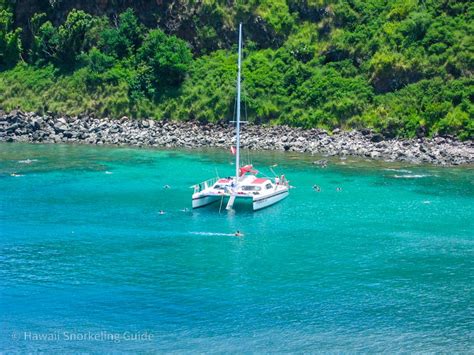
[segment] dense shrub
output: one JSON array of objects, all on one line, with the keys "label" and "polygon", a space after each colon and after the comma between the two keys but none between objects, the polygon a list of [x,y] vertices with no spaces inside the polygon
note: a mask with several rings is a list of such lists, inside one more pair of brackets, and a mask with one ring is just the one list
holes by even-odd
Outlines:
[{"label": "dense shrub", "polygon": [[99,46],[104,53],[114,56],[117,58],[124,58],[135,53],[137,49],[141,46],[144,36],[145,30],[144,26],[139,23],[137,18],[132,10],[130,9],[119,15],[118,24],[116,27],[109,27],[103,30],[103,31],[100,35]]},{"label": "dense shrub", "polygon": [[58,27],[54,27],[50,21],[46,21],[46,16],[41,14],[37,15],[32,19],[33,25],[32,29],[34,37],[31,54],[32,61],[40,65],[51,63],[66,69],[73,69],[80,55],[90,50],[99,40],[99,35],[101,31],[106,25],[106,20],[103,18],[98,18],[84,12],[74,10],[69,13],[64,24]]},{"label": "dense shrub", "polygon": [[168,36],[163,31],[156,29],[149,32],[143,42],[143,44],[138,51],[137,58],[140,63],[149,70],[149,74],[158,89],[160,86],[178,85],[183,81],[190,63],[192,59],[192,55],[190,50],[186,43],[174,36]]},{"label": "dense shrub", "polygon": [[69,11],[63,23],[57,23],[57,3],[49,10],[31,17],[24,29],[14,27],[15,2],[0,0],[0,78],[0,107],[4,109],[19,107],[30,110],[49,110],[66,113],[93,112],[101,116],[108,115],[210,121],[230,120],[235,111],[236,31],[238,22],[244,22],[243,113],[252,122],[273,124],[282,123],[301,127],[350,128],[371,127],[389,137],[399,136],[452,135],[465,139],[473,138],[474,112],[473,71],[474,65],[474,6],[471,1],[423,0],[258,0],[240,1],[229,7],[226,0],[208,0],[200,2],[167,2],[162,5],[169,10],[169,19],[156,15],[160,24],[169,20],[169,25],[162,28],[145,28],[131,9],[109,17],[92,15],[80,10]]},{"label": "dense shrub", "polygon": [[12,29],[13,17],[13,13],[5,9],[0,9],[0,70],[8,68],[15,65],[20,58],[22,48],[21,43],[20,34],[21,36],[21,29],[17,28],[18,29]]}]

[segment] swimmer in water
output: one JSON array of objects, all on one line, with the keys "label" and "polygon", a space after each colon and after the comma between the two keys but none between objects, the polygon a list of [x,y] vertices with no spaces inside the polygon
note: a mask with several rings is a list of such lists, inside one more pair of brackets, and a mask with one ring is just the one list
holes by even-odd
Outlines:
[{"label": "swimmer in water", "polygon": [[238,230],[234,233],[234,236],[238,237],[242,237],[245,235]]},{"label": "swimmer in water", "polygon": [[181,209],[181,212],[187,212],[190,210],[187,208],[183,208],[185,209]]},{"label": "swimmer in water", "polygon": [[320,192],[321,190],[319,186],[317,185],[313,185],[313,190],[317,191],[315,192]]},{"label": "swimmer in water", "polygon": [[166,213],[162,210],[160,210],[159,213],[160,215],[164,215]]},{"label": "swimmer in water", "polygon": [[337,192],[341,192],[342,190],[342,188],[338,187],[336,189]]},{"label": "swimmer in water", "polygon": [[167,184],[162,187],[165,189],[170,189],[170,185]]}]

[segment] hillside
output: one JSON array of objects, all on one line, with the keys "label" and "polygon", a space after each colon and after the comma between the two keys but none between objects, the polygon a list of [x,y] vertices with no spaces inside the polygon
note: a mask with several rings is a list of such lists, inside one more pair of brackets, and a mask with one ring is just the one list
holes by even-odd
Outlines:
[{"label": "hillside", "polygon": [[259,123],[284,124],[301,127],[344,128],[372,128],[388,137],[405,137],[441,135],[455,135],[462,139],[472,139],[474,135],[474,37],[474,3],[467,1],[437,0],[278,0],[222,1],[218,0],[190,1],[162,0],[142,1],[0,0],[0,108],[7,111],[18,107],[24,110],[68,114],[93,114],[99,117],[122,117],[214,121],[227,120],[233,115],[236,62],[235,48],[237,22],[244,22],[245,40],[243,78],[245,110],[249,120]]}]

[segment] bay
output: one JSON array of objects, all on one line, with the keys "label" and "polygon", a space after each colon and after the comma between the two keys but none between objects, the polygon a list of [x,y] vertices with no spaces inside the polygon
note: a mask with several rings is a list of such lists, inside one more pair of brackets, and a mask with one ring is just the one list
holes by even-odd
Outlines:
[{"label": "bay", "polygon": [[[270,167],[286,176],[294,187],[287,199],[261,211],[219,211],[219,205],[191,211],[191,186],[216,175],[225,176],[233,174],[232,156],[225,150],[169,150],[61,145],[0,144],[0,349],[7,351],[198,351],[363,351],[472,352],[474,243],[474,171],[472,167],[452,168],[389,163],[350,158],[329,160],[327,169],[311,163],[323,157],[277,152],[244,152],[244,160],[254,163],[263,175],[271,175]],[[244,232],[243,239],[232,236],[236,229]],[[320,193],[311,189],[317,183]]]}]

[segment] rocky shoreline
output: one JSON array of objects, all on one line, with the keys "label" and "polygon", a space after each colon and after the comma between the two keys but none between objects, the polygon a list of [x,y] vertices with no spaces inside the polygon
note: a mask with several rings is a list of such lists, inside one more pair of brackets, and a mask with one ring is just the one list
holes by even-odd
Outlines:
[{"label": "rocky shoreline", "polygon": [[[65,143],[107,145],[118,145],[195,148],[208,147],[229,148],[234,137],[234,128],[229,124],[206,124],[193,121],[187,122],[144,120],[136,120],[125,117],[118,119],[99,119],[88,116],[71,117],[67,116],[57,117],[14,111],[7,113],[0,111],[0,142]],[[358,156],[389,161],[401,161],[413,163],[426,163],[442,165],[465,165],[474,163],[474,141],[461,142],[451,137],[437,137],[430,139],[386,139],[380,134],[369,130],[353,131],[341,131],[337,129],[330,133],[320,129],[305,130],[284,126],[267,126],[243,125],[241,136],[242,147],[254,150],[270,150],[291,151],[329,156]]]}]

